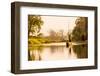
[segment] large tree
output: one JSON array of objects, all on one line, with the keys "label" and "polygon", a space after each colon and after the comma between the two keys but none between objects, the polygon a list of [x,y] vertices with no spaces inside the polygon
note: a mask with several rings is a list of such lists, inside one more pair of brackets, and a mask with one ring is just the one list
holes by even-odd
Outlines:
[{"label": "large tree", "polygon": [[87,17],[78,17],[75,22],[76,25],[73,31],[72,32],[72,36],[73,36],[72,40],[75,41],[83,41],[87,40],[88,32],[88,23],[87,19],[88,21]]},{"label": "large tree", "polygon": [[33,36],[37,36],[41,34],[40,31],[42,24],[43,26],[43,20],[42,22],[41,16],[37,15],[28,15],[28,36],[30,36],[30,32]]}]

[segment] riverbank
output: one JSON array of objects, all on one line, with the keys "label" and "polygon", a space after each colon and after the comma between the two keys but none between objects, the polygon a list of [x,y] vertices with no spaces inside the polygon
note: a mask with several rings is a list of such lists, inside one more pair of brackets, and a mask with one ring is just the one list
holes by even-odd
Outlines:
[{"label": "riverbank", "polygon": [[[45,43],[37,45],[37,44],[31,46],[66,46],[66,42],[60,42],[58,43]],[[84,45],[88,43],[86,42],[69,42],[69,44],[74,45]]]},{"label": "riverbank", "polygon": [[[42,44],[44,46],[65,46],[66,44],[66,42],[61,42],[59,43],[54,43]],[[69,42],[69,44],[74,45],[83,45],[88,43],[81,43],[73,42]]]}]

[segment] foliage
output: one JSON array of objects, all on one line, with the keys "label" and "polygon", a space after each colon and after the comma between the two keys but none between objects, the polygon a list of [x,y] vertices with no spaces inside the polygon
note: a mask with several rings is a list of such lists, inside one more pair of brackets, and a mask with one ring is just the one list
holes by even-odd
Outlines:
[{"label": "foliage", "polygon": [[41,26],[43,25],[43,20],[42,22],[41,16],[35,15],[29,15],[28,18],[28,35],[29,37],[30,33],[35,36],[38,36],[40,33]]},{"label": "foliage", "polygon": [[51,30],[49,32],[49,38],[48,39],[52,42],[63,42],[64,40],[64,31],[62,30],[57,31]]},{"label": "foliage", "polygon": [[28,41],[28,43],[33,45],[37,44],[41,44],[41,43],[38,39],[34,38],[29,38]]},{"label": "foliage", "polygon": [[44,43],[50,43],[51,41],[49,39],[40,37],[29,37],[28,42],[29,46],[41,46],[43,42]]},{"label": "foliage", "polygon": [[87,17],[78,17],[75,22],[76,25],[73,31],[72,32],[72,40],[75,41],[86,41],[87,39],[88,32],[87,34],[88,30],[87,29]]}]

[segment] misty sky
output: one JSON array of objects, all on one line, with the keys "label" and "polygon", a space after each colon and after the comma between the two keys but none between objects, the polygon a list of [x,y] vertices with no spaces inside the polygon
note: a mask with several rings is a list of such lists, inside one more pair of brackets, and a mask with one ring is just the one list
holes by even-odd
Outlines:
[{"label": "misty sky", "polygon": [[68,32],[68,28],[71,32],[75,26],[75,21],[77,17],[69,17],[55,16],[41,16],[41,17],[44,22],[44,23],[41,29],[41,33],[44,33],[42,34],[46,36],[49,35],[49,31],[52,30],[56,31],[56,32],[60,30],[64,30],[64,34],[66,34]]}]

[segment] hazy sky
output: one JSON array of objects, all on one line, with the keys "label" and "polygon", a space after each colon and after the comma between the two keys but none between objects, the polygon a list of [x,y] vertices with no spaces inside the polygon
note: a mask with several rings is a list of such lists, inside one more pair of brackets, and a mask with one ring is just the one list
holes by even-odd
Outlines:
[{"label": "hazy sky", "polygon": [[[64,30],[64,34],[68,32],[68,29],[71,31],[74,27],[75,25],[75,21],[77,17],[69,17],[55,16],[41,16],[41,17],[44,22],[44,23],[41,29],[41,34],[42,32],[45,36],[48,35],[49,31],[52,30],[56,31],[63,30]],[[68,27],[69,27],[70,28],[68,28]]]}]

